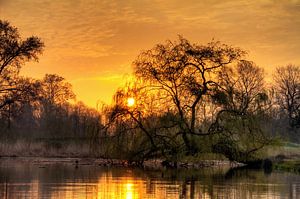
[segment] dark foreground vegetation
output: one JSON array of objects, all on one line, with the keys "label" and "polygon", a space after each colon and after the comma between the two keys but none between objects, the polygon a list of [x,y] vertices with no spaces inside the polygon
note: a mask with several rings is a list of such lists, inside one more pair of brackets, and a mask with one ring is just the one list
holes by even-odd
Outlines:
[{"label": "dark foreground vegetation", "polygon": [[[141,164],[148,159],[160,159],[176,167],[176,162],[209,159],[224,159],[246,163],[263,159],[266,155],[266,149],[280,145],[280,141],[299,142],[300,112],[300,67],[293,65],[278,67],[273,75],[273,82],[266,83],[263,69],[245,58],[246,51],[214,41],[205,45],[193,44],[186,39],[180,36],[177,41],[168,41],[140,54],[133,63],[134,80],[129,82],[115,93],[113,105],[101,105],[98,110],[89,108],[80,102],[75,103],[75,96],[69,83],[61,76],[47,73],[43,79],[34,79],[20,76],[19,71],[26,61],[38,60],[38,56],[43,52],[44,44],[38,36],[22,40],[17,29],[5,21],[0,21],[0,121],[1,131],[0,156],[33,156],[96,157],[127,160],[129,164]],[[134,99],[134,103],[128,104],[128,99]]]}]

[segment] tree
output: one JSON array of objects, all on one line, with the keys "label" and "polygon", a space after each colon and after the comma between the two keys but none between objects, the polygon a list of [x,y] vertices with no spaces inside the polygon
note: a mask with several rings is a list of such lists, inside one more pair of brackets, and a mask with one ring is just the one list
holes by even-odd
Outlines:
[{"label": "tree", "polygon": [[42,53],[44,45],[40,38],[33,36],[26,39],[22,40],[18,32],[18,29],[10,25],[9,22],[0,20],[0,110],[7,105],[13,103],[12,98],[6,98],[12,91],[17,89],[17,82],[19,71],[22,65],[27,61],[35,60],[36,62],[38,59],[38,55]]},{"label": "tree", "polygon": [[268,136],[268,132],[264,127],[269,121],[268,111],[272,108],[272,104],[268,97],[268,94],[264,84],[264,75],[263,70],[252,62],[243,60],[242,60],[235,66],[219,72],[219,88],[213,96],[213,100],[221,106],[219,111],[218,111],[214,125],[223,133],[218,134],[216,141],[213,145],[213,150],[218,153],[222,153],[227,157],[232,160],[247,161],[253,159],[253,154],[267,145],[272,143],[272,139]]},{"label": "tree", "polygon": [[287,116],[288,117],[290,126],[293,127],[299,128],[300,126],[300,67],[298,66],[292,65],[288,65],[286,66],[282,66],[277,68],[275,73],[273,77],[274,81],[274,87],[276,94],[277,103],[281,109]]},{"label": "tree", "polygon": [[17,135],[19,138],[23,136],[24,129],[26,129],[26,136],[33,136],[37,131],[38,125],[38,121],[40,114],[40,101],[39,94],[41,89],[41,85],[39,80],[28,78],[19,77],[16,82],[16,86],[5,98],[10,99],[13,103],[9,104],[1,109],[1,116],[4,121],[6,121],[7,126],[6,126],[9,134],[8,135],[10,138]]},{"label": "tree", "polygon": [[227,68],[223,70],[219,73],[219,87],[218,91],[222,93],[216,93],[215,98],[215,100],[220,100],[221,104],[224,105],[224,109],[237,111],[243,113],[249,112],[253,113],[257,111],[262,106],[261,102],[266,101],[267,97],[266,90],[264,84],[264,73],[263,69],[255,65],[253,62],[243,60],[239,62],[235,67]]},{"label": "tree", "polygon": [[32,107],[36,106],[39,100],[39,94],[41,87],[40,81],[38,81],[28,78],[19,77],[15,80],[14,81],[14,85],[12,85],[13,89],[1,96],[4,100],[5,98],[7,102],[7,106],[2,107],[0,113],[7,118],[8,124],[8,129],[10,126],[10,122],[12,117],[16,117],[19,115],[21,115],[27,105]]},{"label": "tree", "polygon": [[209,132],[202,132],[198,125],[202,122],[198,120],[200,114],[197,110],[199,105],[206,97],[210,95],[217,89],[218,85],[216,78],[216,74],[221,71],[227,66],[239,60],[244,54],[246,53],[238,48],[234,48],[218,42],[213,42],[203,45],[189,44],[191,43],[180,36],[178,42],[173,42],[169,41],[165,44],[160,44],[150,50],[143,52],[134,63],[134,70],[136,76],[146,82],[150,89],[154,89],[162,94],[165,101],[171,102],[169,107],[178,117],[177,123],[180,130],[177,134],[181,135],[188,152],[194,153],[195,149],[192,140],[192,135],[203,136],[209,134]]},{"label": "tree", "polygon": [[55,74],[46,74],[44,78],[42,79],[41,84],[40,98],[42,110],[42,126],[44,126],[45,132],[48,132],[51,136],[56,137],[60,136],[64,134],[64,130],[66,126],[62,121],[67,120],[68,116],[68,110],[63,107],[67,105],[69,100],[75,100],[75,95],[72,90],[72,85],[66,81],[63,77]]},{"label": "tree", "polygon": [[[245,54],[242,50],[225,45],[218,42],[212,42],[206,45],[201,45],[191,44],[185,39],[179,36],[179,40],[175,42],[169,41],[165,44],[159,44],[152,49],[144,52],[133,62],[136,80],[129,89],[120,89],[116,94],[117,98],[115,108],[111,111],[113,116],[121,116],[128,121],[131,120],[130,124],[136,124],[132,127],[138,128],[146,137],[151,145],[148,150],[154,153],[160,150],[162,155],[170,154],[177,155],[180,151],[184,151],[189,154],[194,154],[199,151],[199,147],[195,142],[194,136],[206,136],[211,134],[211,130],[203,131],[201,127],[204,123],[203,114],[200,110],[203,105],[218,87],[217,73],[223,70],[226,66],[238,61]],[[124,103],[127,98],[133,96],[136,102],[135,107],[127,107]]]},{"label": "tree", "polygon": [[[176,160],[177,155],[192,155],[203,152],[211,152],[220,153],[232,160],[237,160],[245,162],[255,158],[255,153],[273,141],[269,138],[263,122],[268,120],[267,113],[271,106],[264,84],[264,75],[263,70],[250,61],[243,60],[244,51],[218,42],[212,42],[205,45],[192,44],[180,36],[177,42],[168,41],[164,44],[156,45],[153,49],[142,52],[133,63],[136,80],[116,92],[115,99],[115,104],[110,111],[110,121],[115,121],[113,132],[133,132],[142,134],[144,139],[148,140],[147,144],[143,143],[143,155],[153,154],[160,155],[166,158],[172,157]],[[136,102],[134,106],[126,106],[126,100],[132,96]]]},{"label": "tree", "polygon": [[42,81],[42,93],[41,93],[44,100],[48,103],[52,105],[60,105],[65,103],[69,100],[73,100],[75,99],[75,95],[72,90],[72,86],[70,83],[66,82],[64,78],[55,74],[46,74]]},{"label": "tree", "polygon": [[[163,146],[161,145],[162,137],[159,136],[155,128],[156,118],[151,117],[154,110],[154,106],[149,106],[149,93],[146,93],[147,90],[142,89],[143,87],[139,82],[136,81],[132,82],[128,82],[128,84],[122,88],[118,89],[114,96],[114,100],[115,104],[114,106],[106,110],[109,120],[108,126],[110,126],[108,130],[114,129],[109,134],[117,138],[115,148],[117,148],[118,152],[122,151],[123,159],[125,155],[129,161],[134,161],[138,160],[140,162],[150,157],[154,154],[156,154],[163,149]],[[133,98],[135,102],[133,106],[128,106],[127,101],[129,98]],[[130,134],[125,134],[130,130]],[[169,150],[166,147],[165,150]]]}]

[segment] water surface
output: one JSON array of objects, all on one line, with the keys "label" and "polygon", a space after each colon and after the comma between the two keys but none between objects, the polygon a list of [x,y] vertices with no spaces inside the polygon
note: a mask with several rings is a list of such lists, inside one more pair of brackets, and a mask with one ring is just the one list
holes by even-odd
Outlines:
[{"label": "water surface", "polygon": [[178,171],[174,170],[153,171],[140,169],[120,168],[111,168],[92,166],[80,166],[77,168],[73,165],[48,165],[44,166],[21,163],[2,163],[0,158],[0,198],[34,198],[98,199],[112,199],[116,198],[127,199],[145,198],[146,199],[155,198],[159,199],[168,198],[197,198],[201,199],[222,198],[228,198],[279,199],[291,198],[300,199],[300,176],[295,174],[279,172],[274,172],[267,174],[260,170],[235,170],[213,169],[204,169],[199,171],[185,170]]}]

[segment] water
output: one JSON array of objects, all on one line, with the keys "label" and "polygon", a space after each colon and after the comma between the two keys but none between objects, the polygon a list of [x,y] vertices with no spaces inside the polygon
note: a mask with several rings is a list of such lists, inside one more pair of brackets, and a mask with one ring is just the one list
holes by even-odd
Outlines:
[{"label": "water", "polygon": [[267,174],[260,170],[239,170],[235,171],[220,169],[205,169],[198,171],[186,170],[178,171],[174,170],[150,171],[140,169],[120,168],[111,168],[91,166],[80,166],[77,168],[71,165],[47,165],[43,167],[36,165],[21,163],[15,163],[5,164],[0,160],[0,198],[28,198],[32,199],[39,198],[91,199],[112,199],[116,198],[129,199],[143,198],[148,199],[156,198],[160,199],[167,198],[197,198],[201,199],[220,198],[230,198],[277,199],[291,198],[300,199],[300,176],[295,174],[279,172],[274,172]]}]

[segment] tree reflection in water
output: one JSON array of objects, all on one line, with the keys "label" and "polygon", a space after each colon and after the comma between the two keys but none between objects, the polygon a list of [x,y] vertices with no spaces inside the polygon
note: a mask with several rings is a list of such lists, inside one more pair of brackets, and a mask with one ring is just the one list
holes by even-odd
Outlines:
[{"label": "tree reflection in water", "polygon": [[44,168],[39,168],[39,166],[26,164],[0,164],[0,198],[73,198],[84,199],[105,198],[109,199],[118,198],[129,199],[146,198],[192,198],[259,198],[263,199],[274,198],[300,198],[300,176],[295,174],[274,172],[270,174],[266,174],[260,170],[233,170],[227,171],[220,169],[205,169],[196,171],[186,170],[180,171],[176,170],[148,171],[140,169],[118,168],[109,168],[85,166],[79,166],[78,170],[74,166],[62,165],[49,165]]}]

